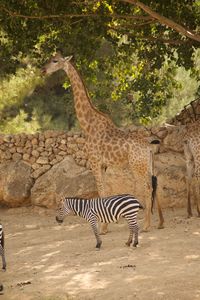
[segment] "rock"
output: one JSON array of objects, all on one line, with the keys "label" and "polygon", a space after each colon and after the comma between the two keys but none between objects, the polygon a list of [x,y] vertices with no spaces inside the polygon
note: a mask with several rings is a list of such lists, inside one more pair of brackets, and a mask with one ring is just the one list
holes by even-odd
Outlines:
[{"label": "rock", "polygon": [[23,160],[28,161],[29,161],[30,157],[30,154],[25,153],[24,155],[23,153]]},{"label": "rock", "polygon": [[[42,165],[44,166],[38,168],[32,173],[32,177],[35,179],[36,179],[47,171],[51,168],[51,165],[47,164],[46,165]],[[34,166],[36,165],[35,163]]]},{"label": "rock", "polygon": [[35,157],[38,158],[40,154],[37,150],[33,150],[31,154],[33,154],[31,155]]},{"label": "rock", "polygon": [[44,164],[48,164],[49,160],[48,157],[39,157],[36,162],[37,163],[43,165]]},{"label": "rock", "polygon": [[12,156],[13,161],[20,161],[22,159],[22,155],[19,153],[14,153]]},{"label": "rock", "polygon": [[[169,152],[164,153],[159,153],[155,155],[155,174],[158,179],[158,186],[157,193],[162,207],[182,207],[186,206],[187,199],[185,178],[186,170],[184,158],[181,153]],[[105,185],[106,195],[110,195],[120,193],[130,193],[139,198],[139,199],[144,205],[146,196],[143,192],[143,186],[141,182],[142,181],[137,179],[137,174],[132,174],[127,165],[123,168],[121,167],[111,166],[113,167],[108,167],[104,175],[104,179]]]},{"label": "rock", "polygon": [[163,153],[155,156],[155,172],[157,176],[158,180],[158,187],[157,194],[161,202],[162,207],[182,207],[186,206],[187,199],[186,184],[185,180],[186,170],[185,162],[182,154],[178,153],[170,152],[166,152],[168,153]]},{"label": "rock", "polygon": [[143,199],[144,199],[143,193],[142,195],[141,192],[141,185],[137,185],[136,179],[134,175],[135,174],[132,174],[127,164],[123,167],[113,166],[109,166],[104,174],[105,190],[106,195],[111,195],[123,193],[129,193],[139,198],[142,203],[144,203]]},{"label": "rock", "polygon": [[77,166],[74,160],[71,156],[68,156],[59,163],[55,165],[47,172],[36,180],[35,184],[31,191],[31,204],[51,208],[55,207],[60,200],[61,195],[69,196],[86,197],[92,197],[97,196],[97,190],[94,177],[92,174],[92,172],[83,167]]},{"label": "rock", "polygon": [[35,136],[35,138],[33,138],[31,142],[33,146],[34,145],[38,145],[38,140]]},{"label": "rock", "polygon": [[24,205],[30,204],[30,192],[34,182],[31,176],[31,167],[22,161],[17,162],[13,162],[5,163],[0,164],[0,204],[6,205],[9,207],[16,207]]}]

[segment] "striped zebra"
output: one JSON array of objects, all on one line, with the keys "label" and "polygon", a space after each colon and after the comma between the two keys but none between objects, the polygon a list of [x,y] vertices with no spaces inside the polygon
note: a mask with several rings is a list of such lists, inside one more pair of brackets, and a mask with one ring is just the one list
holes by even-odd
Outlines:
[{"label": "striped zebra", "polygon": [[64,197],[59,208],[57,213],[56,220],[58,223],[62,223],[66,215],[71,214],[77,215],[86,219],[90,224],[92,228],[97,241],[96,248],[100,249],[102,242],[99,234],[98,227],[98,222],[109,223],[114,222],[118,222],[120,217],[124,217],[127,221],[130,232],[128,240],[126,243],[127,247],[131,245],[133,238],[134,233],[134,240],[133,245],[135,248],[138,244],[138,232],[137,215],[139,208],[143,208],[136,198],[131,195],[127,194],[123,194],[102,198],[87,199],[77,198],[70,198]]},{"label": "striped zebra", "polygon": [[4,245],[4,233],[2,224],[0,224],[0,254],[2,257],[2,266],[3,266],[2,268],[5,272],[6,268],[6,262],[5,258]]}]

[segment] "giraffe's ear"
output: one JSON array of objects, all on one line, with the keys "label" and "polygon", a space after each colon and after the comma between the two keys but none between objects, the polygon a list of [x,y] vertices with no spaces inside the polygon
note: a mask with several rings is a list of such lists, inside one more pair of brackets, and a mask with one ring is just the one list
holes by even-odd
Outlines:
[{"label": "giraffe's ear", "polygon": [[73,57],[73,55],[69,56],[68,56],[64,58],[66,62],[71,60]]}]

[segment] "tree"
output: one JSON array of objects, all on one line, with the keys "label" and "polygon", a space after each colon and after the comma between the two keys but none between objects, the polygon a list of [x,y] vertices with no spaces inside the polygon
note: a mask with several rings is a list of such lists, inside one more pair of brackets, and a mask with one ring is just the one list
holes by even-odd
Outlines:
[{"label": "tree", "polygon": [[[137,1],[131,0],[111,1],[107,0],[99,1],[84,0],[74,1],[57,0],[35,1],[31,0],[23,1],[1,0],[0,9],[0,28],[1,36],[0,41],[2,50],[0,54],[0,75],[3,79],[10,74],[14,74],[19,67],[24,68],[29,64],[40,66],[59,47],[66,55],[73,54],[77,64],[81,71],[95,103],[103,110],[111,114],[120,125],[127,119],[147,123],[159,116],[163,107],[169,103],[168,99],[175,99],[173,94],[175,89],[181,89],[180,83],[175,78],[176,68],[181,67],[189,72],[194,81],[199,82],[199,71],[196,67],[194,57],[198,56],[199,38],[198,32],[200,17],[200,4],[198,0],[159,0],[154,1],[150,0]],[[39,102],[35,101],[40,108],[45,109]],[[198,88],[194,92],[194,97],[198,92]],[[60,106],[64,105],[61,99]],[[171,62],[166,65],[166,60]]]}]

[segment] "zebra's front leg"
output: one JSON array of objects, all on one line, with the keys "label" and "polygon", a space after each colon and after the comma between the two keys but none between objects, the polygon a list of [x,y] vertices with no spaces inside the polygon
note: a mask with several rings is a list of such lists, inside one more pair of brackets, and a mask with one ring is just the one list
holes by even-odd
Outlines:
[{"label": "zebra's front leg", "polygon": [[136,224],[132,224],[131,221],[128,220],[128,223],[130,232],[128,240],[126,243],[127,246],[130,246],[132,242],[133,238],[133,234],[134,234],[134,238],[133,247],[137,247],[138,243],[138,225]]},{"label": "zebra's front leg", "polygon": [[2,264],[3,266],[2,268],[5,272],[6,270],[6,265],[5,254],[4,249],[0,244],[0,254],[2,257]]},{"label": "zebra's front leg", "polygon": [[99,234],[98,227],[98,223],[96,218],[92,218],[88,220],[91,225],[93,231],[97,242],[96,247],[98,249],[100,249],[102,242]]}]

